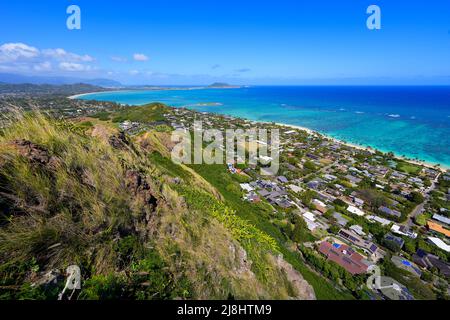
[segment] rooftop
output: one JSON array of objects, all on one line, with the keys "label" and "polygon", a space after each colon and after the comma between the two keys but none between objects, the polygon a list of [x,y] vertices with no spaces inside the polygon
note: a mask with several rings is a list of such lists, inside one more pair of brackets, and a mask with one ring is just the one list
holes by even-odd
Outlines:
[{"label": "rooftop", "polygon": [[341,266],[353,275],[357,274],[361,274],[367,272],[368,267],[363,261],[364,258],[358,253],[350,247],[344,244],[332,244],[326,241],[325,241],[320,244],[319,251],[323,254],[330,260],[336,263]]}]

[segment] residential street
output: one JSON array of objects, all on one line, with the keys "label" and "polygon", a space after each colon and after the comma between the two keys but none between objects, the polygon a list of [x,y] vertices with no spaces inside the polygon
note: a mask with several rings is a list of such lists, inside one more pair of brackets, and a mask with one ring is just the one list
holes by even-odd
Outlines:
[{"label": "residential street", "polygon": [[440,174],[435,178],[437,179],[433,180],[431,186],[424,191],[424,198],[425,198],[424,202],[420,204],[414,209],[413,210],[408,217],[408,219],[402,224],[410,228],[415,225],[415,217],[423,212],[426,204],[429,201],[431,192],[435,189],[441,174]]}]

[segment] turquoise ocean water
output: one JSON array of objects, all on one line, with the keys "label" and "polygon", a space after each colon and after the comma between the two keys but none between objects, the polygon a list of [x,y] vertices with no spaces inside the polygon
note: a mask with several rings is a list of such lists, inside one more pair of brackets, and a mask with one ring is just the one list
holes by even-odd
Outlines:
[{"label": "turquoise ocean water", "polygon": [[332,87],[311,86],[293,87],[275,87],[263,86],[232,89],[178,90],[152,91],[129,91],[100,93],[87,95],[80,98],[115,102],[133,105],[140,105],[157,101],[176,107],[185,107],[196,110],[230,115],[260,121],[271,121],[306,127],[341,140],[364,146],[370,146],[385,152],[393,152],[397,155],[439,164],[450,168],[450,86],[404,87],[400,86],[392,87]]}]

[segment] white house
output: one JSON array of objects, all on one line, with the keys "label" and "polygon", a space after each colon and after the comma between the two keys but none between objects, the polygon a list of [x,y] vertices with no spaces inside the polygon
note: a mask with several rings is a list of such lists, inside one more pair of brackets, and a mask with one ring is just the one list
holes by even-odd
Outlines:
[{"label": "white house", "polygon": [[353,214],[360,216],[364,216],[365,214],[365,212],[358,208],[353,206],[349,206],[347,209],[347,211]]},{"label": "white house", "polygon": [[442,240],[438,238],[434,237],[428,237],[428,240],[441,249],[447,252],[450,252],[450,245],[447,244]]},{"label": "white house", "polygon": [[254,191],[254,188],[247,183],[242,183],[244,184],[240,184],[241,189],[242,189],[248,192]]},{"label": "white house", "polygon": [[418,235],[415,233],[411,231],[409,231],[406,227],[397,225],[398,224],[394,224],[391,228],[391,231],[394,233],[412,238],[412,239],[416,239]]},{"label": "white house", "polygon": [[386,226],[392,223],[394,223],[393,222],[387,219],[380,217],[372,215],[370,215],[365,218],[371,222],[377,222],[383,225],[384,226]]}]

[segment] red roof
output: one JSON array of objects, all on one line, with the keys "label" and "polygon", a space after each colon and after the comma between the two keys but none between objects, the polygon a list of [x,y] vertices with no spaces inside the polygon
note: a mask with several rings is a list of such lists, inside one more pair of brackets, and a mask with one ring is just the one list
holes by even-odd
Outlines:
[{"label": "red roof", "polygon": [[340,245],[334,245],[326,241],[325,241],[320,244],[319,251],[323,254],[330,260],[340,265],[341,266],[353,275],[357,274],[361,274],[367,272],[368,266],[362,262],[364,258],[352,248],[344,244]]}]

